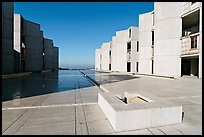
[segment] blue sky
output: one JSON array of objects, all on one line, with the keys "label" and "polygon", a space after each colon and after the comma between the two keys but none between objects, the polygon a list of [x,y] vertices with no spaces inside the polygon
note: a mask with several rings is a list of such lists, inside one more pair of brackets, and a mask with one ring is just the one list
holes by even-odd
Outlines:
[{"label": "blue sky", "polygon": [[28,20],[41,24],[41,28],[44,32],[44,37],[51,39],[53,39],[55,45],[59,47],[59,63],[60,67],[94,67],[95,63],[95,49],[100,47],[103,42],[111,41],[112,36],[114,36],[117,31],[126,29],[131,26],[138,26],[138,22],[139,14],[152,11],[154,6],[153,2],[14,2],[14,13],[21,14]]}]

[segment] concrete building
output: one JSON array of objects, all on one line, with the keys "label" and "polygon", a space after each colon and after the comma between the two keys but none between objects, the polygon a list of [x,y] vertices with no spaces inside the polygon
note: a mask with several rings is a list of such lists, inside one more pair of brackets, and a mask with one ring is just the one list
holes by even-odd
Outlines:
[{"label": "concrete building", "polygon": [[57,70],[59,67],[59,48],[55,46],[53,48],[53,70]]},{"label": "concrete building", "polygon": [[36,23],[29,21],[25,19],[19,14],[14,14],[14,48],[15,54],[14,58],[15,62],[14,69],[15,67],[15,73],[22,72],[40,72],[43,70],[45,70],[58,69],[59,51],[58,47],[54,47],[53,44],[53,40],[48,39],[43,37],[43,31],[40,30],[40,25]]},{"label": "concrete building", "polygon": [[125,72],[135,72],[137,71],[138,53],[139,46],[138,37],[138,28],[136,27],[131,27],[126,30],[118,31],[116,32],[116,36],[113,36],[111,42],[107,42],[102,44],[101,48],[96,50],[96,59],[95,57],[96,65],[95,69],[96,68],[103,70],[107,70]]},{"label": "concrete building", "polygon": [[95,52],[95,70],[101,70],[102,69],[101,60],[102,60],[101,49],[99,48],[100,49],[96,49]]},{"label": "concrete building", "polygon": [[190,75],[197,76],[200,78],[202,78],[202,2],[183,2],[182,5],[182,11],[181,15],[182,23],[182,27],[181,46],[181,75]]},{"label": "concrete building", "polygon": [[[112,54],[111,61],[112,71],[132,72],[136,72],[142,74],[157,75],[179,77],[185,75],[196,76],[202,79],[202,11],[202,2],[155,2],[154,7],[154,11],[142,14],[139,15],[139,33],[133,33],[132,39],[131,46],[129,46],[127,38],[128,38],[128,31],[126,30],[116,32],[116,36],[112,37],[112,43],[111,50]],[[131,56],[130,56],[124,54],[129,52]],[[128,47],[131,47],[131,51],[130,53]],[[102,69],[103,67],[104,61],[102,64]],[[131,61],[129,61],[130,57],[131,57]],[[96,60],[97,63],[100,62]]]},{"label": "concrete building", "polygon": [[53,53],[54,49],[53,44],[53,40],[48,39],[44,38],[43,39],[43,70],[48,70],[53,69]]},{"label": "concrete building", "polygon": [[111,42],[106,42],[108,43],[103,43],[101,47],[101,66],[102,68],[100,69],[105,70],[111,70]]},{"label": "concrete building", "polygon": [[154,68],[153,70],[154,64],[154,59],[153,61],[154,51],[154,16],[154,12],[147,12],[149,13],[140,14],[139,17],[139,40],[140,46],[138,64],[139,65],[138,70],[139,68],[138,73],[143,74],[153,74],[154,72]]},{"label": "concrete building", "polygon": [[2,2],[2,74],[10,74],[14,72],[14,59],[13,42],[13,15],[14,9],[13,2]]},{"label": "concrete building", "polygon": [[15,30],[14,35],[14,49],[20,56],[21,57],[16,59],[19,60],[20,68],[15,69],[17,73],[20,69],[20,72],[26,72],[30,71],[33,72],[38,71],[42,71],[43,67],[43,33],[40,29],[40,25],[36,23],[29,21],[25,19],[19,14],[14,14],[14,18],[15,22],[14,29]]}]

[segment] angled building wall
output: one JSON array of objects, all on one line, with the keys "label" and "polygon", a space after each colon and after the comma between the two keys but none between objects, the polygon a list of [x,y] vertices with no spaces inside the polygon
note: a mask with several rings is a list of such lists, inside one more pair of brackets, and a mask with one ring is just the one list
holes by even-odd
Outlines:
[{"label": "angled building wall", "polygon": [[95,70],[101,70],[101,56],[102,58],[101,52],[101,48],[99,48],[95,50]]},{"label": "angled building wall", "polygon": [[19,14],[14,14],[14,41],[15,61],[15,72],[17,73],[19,72],[42,71],[43,67],[43,31],[40,30],[40,25],[33,22],[29,21],[25,19]]},{"label": "angled building wall", "polygon": [[181,42],[180,40],[182,32],[181,16],[182,8],[182,2],[155,2],[154,8],[155,18],[155,26],[154,24],[155,36],[154,59],[155,63],[154,72],[157,75],[164,75],[169,76],[180,77],[181,75],[181,57],[180,59],[181,51]]},{"label": "angled building wall", "polygon": [[42,71],[43,67],[43,33],[40,29],[40,25],[30,21],[24,20],[24,24],[25,36],[24,34],[25,38],[26,56],[25,67],[27,72],[28,71]]},{"label": "angled building wall", "polygon": [[105,42],[107,43],[103,43],[101,47],[101,53],[102,57],[101,62],[102,68],[100,69],[105,70],[109,70],[110,58],[111,46],[111,42]]},{"label": "angled building wall", "polygon": [[43,62],[43,68],[44,70],[53,69],[53,62],[54,64],[53,57],[53,51],[54,53],[53,46],[53,40],[48,39],[44,38],[43,41],[44,54],[42,55],[44,55]]},{"label": "angled building wall", "polygon": [[14,73],[14,59],[13,42],[13,15],[14,9],[13,2],[2,2],[2,74],[9,74]]},{"label": "angled building wall", "polygon": [[53,48],[53,69],[56,70],[59,68],[59,48],[55,46]]},{"label": "angled building wall", "polygon": [[139,17],[139,49],[140,47],[139,54],[139,73],[144,74],[151,74],[152,72],[152,67],[153,67],[152,63],[153,49],[154,44],[152,42],[152,33],[154,32],[154,28],[153,23],[154,12],[147,12],[149,13],[140,14]]}]

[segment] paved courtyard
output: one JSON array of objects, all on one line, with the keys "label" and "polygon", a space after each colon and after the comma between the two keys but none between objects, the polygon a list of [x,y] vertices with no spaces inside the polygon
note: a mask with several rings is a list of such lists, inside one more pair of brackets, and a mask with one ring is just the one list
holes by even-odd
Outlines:
[{"label": "paved courtyard", "polygon": [[[134,75],[135,78],[127,80],[107,82],[103,82],[102,86],[108,90],[113,94],[121,94],[125,91],[136,94],[137,90],[148,92],[160,97],[174,102],[183,106],[184,116],[183,122],[180,124],[151,128],[136,130],[121,132],[115,132],[97,103],[97,96],[98,92],[104,92],[96,86],[87,87],[60,92],[50,93],[36,96],[32,96],[19,99],[10,100],[2,102],[2,135],[13,135],[36,134],[43,135],[41,134],[50,135],[58,134],[69,135],[92,135],[97,134],[126,135],[140,135],[138,134],[147,135],[183,135],[187,134],[202,135],[202,79],[185,78],[171,79],[149,77],[138,75]],[[111,73],[96,74],[102,76],[103,75],[103,80],[107,81],[105,76],[112,75]],[[114,77],[119,74],[121,78],[123,74],[114,73]]]}]

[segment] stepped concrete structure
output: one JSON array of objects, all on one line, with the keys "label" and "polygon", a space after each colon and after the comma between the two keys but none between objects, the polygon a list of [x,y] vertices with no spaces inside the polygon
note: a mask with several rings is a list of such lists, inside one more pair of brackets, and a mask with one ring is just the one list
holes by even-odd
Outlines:
[{"label": "stepped concrete structure", "polygon": [[[96,57],[96,65],[101,64],[101,70],[107,70],[123,72],[129,72],[141,74],[162,76],[173,77],[177,78],[185,75],[199,77],[197,78],[202,78],[202,2],[154,2],[154,9],[152,12],[144,13],[139,15],[139,27],[130,27],[131,29],[124,30],[116,32],[116,36],[113,36],[112,38],[110,51],[105,52],[111,52],[111,64],[109,60],[105,63],[102,59],[102,62],[99,61],[100,58]],[[111,66],[111,69],[104,67],[104,64]]]}]

